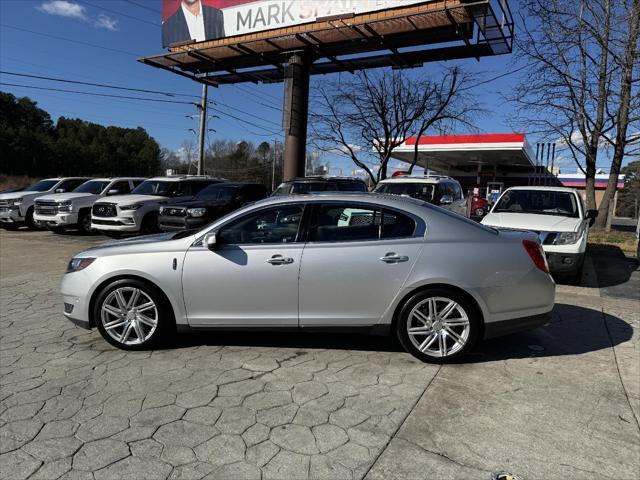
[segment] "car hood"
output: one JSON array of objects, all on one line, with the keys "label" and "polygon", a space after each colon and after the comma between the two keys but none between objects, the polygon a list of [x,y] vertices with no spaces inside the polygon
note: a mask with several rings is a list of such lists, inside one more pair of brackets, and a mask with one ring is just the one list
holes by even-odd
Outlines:
[{"label": "car hood", "polygon": [[143,195],[120,195],[116,196],[110,197],[108,200],[102,200],[105,202],[111,203],[119,205],[129,205],[139,203],[163,202],[167,201],[168,197],[161,196]]},{"label": "car hood", "polygon": [[60,193],[56,194],[51,194],[43,196],[38,197],[38,200],[49,201],[54,201],[59,202],[71,200],[80,198],[93,197],[98,197],[99,195],[88,193]]},{"label": "car hood", "polygon": [[45,192],[24,191],[20,192],[12,192],[0,194],[0,200],[7,200],[30,198],[42,196]]},{"label": "car hood", "polygon": [[[185,250],[193,241],[193,233],[186,234],[186,232],[172,232],[134,237],[124,240],[117,240],[104,243],[85,250],[75,256],[95,256],[124,254],[128,254],[143,251],[172,250],[174,249],[166,247],[167,243],[174,240],[179,241],[180,250]],[[184,240],[184,246],[181,245]]]},{"label": "car hood", "polygon": [[490,213],[480,222],[485,225],[500,228],[537,231],[558,232],[573,232],[579,229],[581,222],[579,218],[566,217],[554,215],[548,215],[499,212],[501,213]]},{"label": "car hood", "polygon": [[227,202],[221,201],[209,201],[194,199],[190,200],[185,200],[172,202],[168,202],[165,206],[176,207],[196,208],[215,207],[221,207],[227,204]]}]

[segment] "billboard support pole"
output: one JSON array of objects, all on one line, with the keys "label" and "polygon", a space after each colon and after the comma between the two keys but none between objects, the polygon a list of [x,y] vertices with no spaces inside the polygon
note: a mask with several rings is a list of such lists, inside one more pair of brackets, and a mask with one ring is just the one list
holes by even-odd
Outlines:
[{"label": "billboard support pole", "polygon": [[291,54],[288,60],[285,81],[285,94],[284,125],[285,135],[283,177],[284,181],[297,177],[305,177],[306,143],[311,58],[309,54],[303,50]]},{"label": "billboard support pole", "polygon": [[200,117],[199,140],[199,154],[197,170],[197,175],[204,175],[204,144],[206,127],[207,111],[207,107],[208,87],[206,83],[203,83],[202,96],[200,108]]}]

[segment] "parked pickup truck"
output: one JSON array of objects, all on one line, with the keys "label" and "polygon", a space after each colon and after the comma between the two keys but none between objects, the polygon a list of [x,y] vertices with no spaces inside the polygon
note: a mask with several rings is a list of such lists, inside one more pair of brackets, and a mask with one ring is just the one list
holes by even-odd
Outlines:
[{"label": "parked pickup truck", "polygon": [[140,234],[147,234],[159,232],[158,217],[160,207],[171,199],[188,200],[209,185],[222,182],[224,180],[206,176],[170,176],[152,178],[144,181],[127,195],[101,199],[95,202],[92,208],[91,227],[110,237],[117,238],[127,233]]},{"label": "parked pickup truck", "polygon": [[47,193],[61,193],[71,191],[89,179],[85,177],[63,177],[61,178],[52,178],[44,179],[20,191],[0,194],[0,226],[5,229],[10,230],[15,230],[24,225],[32,229],[38,228],[38,224],[34,218],[34,203],[35,199]]},{"label": "parked pickup truck", "polygon": [[127,194],[138,185],[143,182],[145,178],[98,178],[87,181],[69,193],[56,193],[36,198],[34,219],[56,233],[61,233],[68,228],[76,228],[81,232],[86,234],[91,232],[91,209],[94,202],[103,197]]},{"label": "parked pickup truck", "polygon": [[243,183],[229,183],[211,184],[203,189],[191,200],[170,201],[160,208],[159,226],[161,230],[166,231],[186,230],[200,228],[237,209],[246,204],[251,203],[266,197],[268,192],[263,184]]},{"label": "parked pickup truck", "polygon": [[581,274],[588,239],[589,227],[594,223],[598,210],[586,210],[581,197],[575,189],[559,187],[523,187],[510,187],[500,197],[489,214],[482,219],[482,224],[500,229],[529,230],[537,234],[544,250],[550,271],[554,274],[572,276],[578,281]]}]

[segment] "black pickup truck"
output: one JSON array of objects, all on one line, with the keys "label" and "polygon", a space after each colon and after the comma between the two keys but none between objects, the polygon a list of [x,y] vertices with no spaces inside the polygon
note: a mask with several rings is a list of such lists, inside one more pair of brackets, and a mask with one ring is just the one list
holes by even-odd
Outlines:
[{"label": "black pickup truck", "polygon": [[161,208],[158,221],[160,229],[164,231],[173,231],[195,229],[200,228],[233,211],[245,204],[253,202],[266,197],[268,192],[263,184],[225,182],[208,186],[199,192],[195,197],[190,200],[164,204]]}]

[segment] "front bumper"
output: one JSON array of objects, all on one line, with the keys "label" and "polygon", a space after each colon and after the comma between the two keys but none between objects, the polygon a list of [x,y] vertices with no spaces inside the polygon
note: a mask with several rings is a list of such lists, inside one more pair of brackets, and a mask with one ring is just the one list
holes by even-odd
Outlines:
[{"label": "front bumper", "polygon": [[510,334],[533,329],[548,323],[551,319],[552,312],[550,311],[546,313],[524,317],[487,323],[484,328],[484,339],[488,339]]},{"label": "front bumper", "polygon": [[130,232],[139,232],[140,227],[133,216],[109,217],[100,217],[92,216],[92,228],[98,230],[107,231]]},{"label": "front bumper", "polygon": [[551,273],[560,274],[568,274],[578,272],[584,261],[584,253],[573,253],[551,252],[546,252],[547,260]]},{"label": "front bumper", "polygon": [[70,226],[78,224],[78,213],[59,213],[55,215],[45,215],[34,213],[34,219],[40,223],[45,226],[53,227]]},{"label": "front bumper", "polygon": [[6,224],[19,225],[25,223],[25,217],[21,216],[19,208],[0,207],[0,224]]},{"label": "front bumper", "polygon": [[196,229],[204,226],[209,222],[203,217],[190,217],[168,216],[163,215],[159,217],[159,226],[162,231],[178,231]]},{"label": "front bumper", "polygon": [[83,271],[67,273],[62,277],[61,290],[63,301],[63,312],[65,317],[80,327],[88,329],[92,327],[90,320],[89,305],[90,292],[88,287],[92,282],[88,275]]}]

